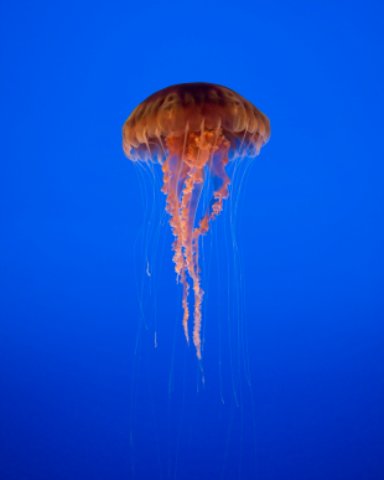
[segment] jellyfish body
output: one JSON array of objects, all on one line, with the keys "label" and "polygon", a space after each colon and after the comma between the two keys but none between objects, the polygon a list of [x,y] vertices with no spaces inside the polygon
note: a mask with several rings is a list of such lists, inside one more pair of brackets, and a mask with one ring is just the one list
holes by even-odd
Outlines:
[{"label": "jellyfish body", "polygon": [[[188,342],[190,337],[189,318],[193,316],[192,338],[197,357],[201,360],[201,331],[203,290],[201,286],[199,259],[199,238],[208,232],[211,223],[223,210],[223,201],[228,197],[230,180],[226,172],[226,165],[232,160],[256,156],[269,138],[270,132],[269,120],[255,106],[235,92],[225,87],[206,83],[190,83],[171,86],[152,95],[142,102],[127,119],[123,127],[123,146],[125,154],[133,161],[156,162],[160,164],[163,172],[163,192],[166,196],[166,209],[170,217],[170,224],[174,239],[172,247],[176,274],[182,286],[183,330]],[[202,189],[208,175],[213,177],[215,186],[209,207],[200,218],[196,218]],[[191,286],[193,293],[193,311],[192,316],[189,304]]]}]

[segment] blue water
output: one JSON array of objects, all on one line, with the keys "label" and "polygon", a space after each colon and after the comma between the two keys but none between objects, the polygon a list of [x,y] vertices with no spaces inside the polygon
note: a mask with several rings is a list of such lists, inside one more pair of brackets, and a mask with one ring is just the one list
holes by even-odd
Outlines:
[{"label": "blue water", "polygon": [[[380,480],[384,478],[384,189],[384,120],[383,7],[381,1],[339,1],[141,2],[41,1],[0,3],[1,205],[0,268],[0,480],[81,480],[140,479]],[[232,252],[220,225],[204,241],[206,255],[202,260],[204,299],[204,359],[201,367],[186,344],[181,329],[180,287],[175,281],[170,248],[172,239],[164,216],[161,193],[156,207],[155,240],[144,232],[146,214],[137,169],[124,157],[121,147],[121,126],[133,108],[148,95],[170,84],[204,80],[231,87],[257,105],[271,120],[272,138],[247,172],[235,218],[239,256]],[[146,247],[152,259],[146,273]]]}]

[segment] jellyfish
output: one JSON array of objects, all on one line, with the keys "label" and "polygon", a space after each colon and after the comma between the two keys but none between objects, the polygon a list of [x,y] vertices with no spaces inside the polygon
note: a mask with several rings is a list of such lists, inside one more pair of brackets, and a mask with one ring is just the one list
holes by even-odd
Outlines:
[{"label": "jellyfish", "polygon": [[[186,83],[167,87],[151,95],[136,107],[123,125],[123,148],[127,157],[134,162],[154,162],[161,166],[163,177],[162,191],[166,196],[166,210],[169,215],[169,222],[174,239],[172,246],[175,269],[178,282],[182,284],[182,322],[185,338],[189,342],[191,332],[197,358],[202,359],[202,345],[201,336],[203,291],[199,261],[199,239],[209,231],[211,223],[223,211],[223,203],[229,194],[230,179],[226,170],[228,162],[256,156],[270,137],[270,126],[268,118],[251,103],[234,91],[226,87],[208,83]],[[200,212],[201,193],[208,176],[212,177],[214,187],[211,200],[205,211]],[[193,294],[192,309],[190,298]]]}]

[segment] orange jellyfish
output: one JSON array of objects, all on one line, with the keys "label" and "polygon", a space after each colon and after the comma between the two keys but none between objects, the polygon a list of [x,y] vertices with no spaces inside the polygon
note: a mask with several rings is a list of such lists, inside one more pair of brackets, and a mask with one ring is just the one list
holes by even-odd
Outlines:
[{"label": "orange jellyfish", "polygon": [[[232,160],[256,156],[269,138],[270,132],[269,120],[254,105],[232,90],[222,86],[206,83],[187,83],[168,87],[155,93],[139,104],[126,121],[123,127],[123,146],[125,154],[131,161],[155,162],[160,164],[163,172],[163,192],[166,196],[166,210],[170,217],[169,221],[174,238],[172,248],[176,274],[182,286],[183,327],[185,336],[189,342],[190,332],[189,321],[191,314],[189,305],[190,287],[193,291],[193,323],[192,336],[198,360],[202,357],[201,338],[202,308],[203,291],[200,278],[199,255],[199,238],[208,232],[211,222],[222,212],[223,202],[228,196],[229,192],[230,179],[226,172],[226,165]],[[216,186],[208,211],[203,212],[200,219],[196,218],[201,191],[208,175],[214,176]]]}]

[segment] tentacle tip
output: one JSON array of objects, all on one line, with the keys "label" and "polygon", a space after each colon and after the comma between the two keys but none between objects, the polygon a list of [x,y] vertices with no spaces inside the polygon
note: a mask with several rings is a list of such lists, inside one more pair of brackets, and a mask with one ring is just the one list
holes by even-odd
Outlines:
[{"label": "tentacle tip", "polygon": [[190,343],[190,339],[189,334],[187,327],[184,327],[184,334],[186,341],[187,345],[191,344]]}]

